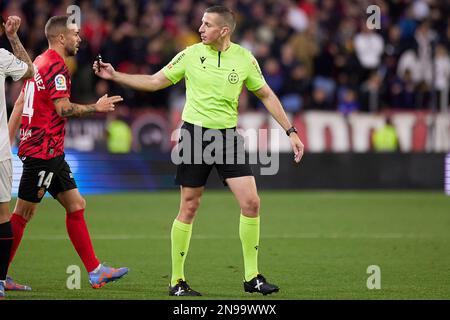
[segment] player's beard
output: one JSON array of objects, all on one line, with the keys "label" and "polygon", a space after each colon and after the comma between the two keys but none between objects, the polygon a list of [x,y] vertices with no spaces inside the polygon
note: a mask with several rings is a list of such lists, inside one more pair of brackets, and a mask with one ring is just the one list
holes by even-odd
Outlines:
[{"label": "player's beard", "polygon": [[75,46],[71,46],[73,47],[66,47],[65,52],[66,50],[66,55],[69,56],[75,56],[79,48]]}]

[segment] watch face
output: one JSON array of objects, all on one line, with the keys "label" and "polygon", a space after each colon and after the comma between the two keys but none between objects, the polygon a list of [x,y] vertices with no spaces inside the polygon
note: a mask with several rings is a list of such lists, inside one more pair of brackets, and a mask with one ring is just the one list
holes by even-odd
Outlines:
[{"label": "watch face", "polygon": [[286,132],[288,136],[293,132],[297,133],[297,129],[295,127],[291,127],[291,128],[286,131]]}]

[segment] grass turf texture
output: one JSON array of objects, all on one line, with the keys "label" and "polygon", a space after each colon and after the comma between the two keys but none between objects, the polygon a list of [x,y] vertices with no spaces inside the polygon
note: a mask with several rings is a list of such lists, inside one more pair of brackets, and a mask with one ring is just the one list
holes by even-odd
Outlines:
[{"label": "grass turf texture", "polygon": [[[281,292],[267,297],[245,294],[242,287],[243,265],[240,240],[238,236],[239,208],[231,193],[206,190],[194,227],[190,250],[185,269],[188,283],[204,295],[200,299],[450,299],[450,198],[440,193],[426,192],[335,192],[269,191],[261,192],[262,216],[259,262],[260,271],[272,282],[280,286]],[[22,244],[10,269],[10,276],[33,287],[33,292],[8,292],[8,299],[175,299],[167,295],[170,270],[170,228],[178,210],[179,196],[177,192],[87,196],[87,221],[98,258],[112,266],[128,266],[132,270],[125,278],[98,290],[90,289],[87,275],[66,234],[64,211],[54,199],[45,198],[33,220],[27,227]],[[82,278],[80,290],[68,290],[65,285],[69,275],[65,272],[69,265],[80,265]],[[381,269],[381,290],[368,290],[366,286],[368,265],[378,265]]]}]

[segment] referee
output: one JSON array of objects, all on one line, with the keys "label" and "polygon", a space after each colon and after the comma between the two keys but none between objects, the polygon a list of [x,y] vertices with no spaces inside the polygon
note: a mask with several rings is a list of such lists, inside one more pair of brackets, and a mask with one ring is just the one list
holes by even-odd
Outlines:
[{"label": "referee", "polygon": [[[173,223],[171,232],[172,274],[169,289],[169,296],[197,296],[202,295],[187,284],[184,274],[184,263],[188,252],[193,223],[207,179],[212,168],[216,168],[223,181],[232,191],[239,203],[241,210],[239,232],[242,245],[245,271],[244,280],[244,290],[251,293],[258,292],[264,295],[279,291],[277,286],[269,283],[259,271],[257,261],[260,231],[260,220],[259,216],[260,202],[253,174],[243,147],[243,138],[236,133],[229,135],[229,131],[235,132],[238,115],[238,98],[244,85],[258,97],[277,122],[283,127],[290,139],[297,163],[301,160],[304,147],[296,132],[296,128],[291,125],[278,98],[266,83],[256,60],[248,50],[234,43],[230,39],[236,24],[233,12],[224,6],[213,6],[205,10],[199,30],[202,42],[186,48],[175,56],[170,63],[154,75],[133,75],[117,72],[109,63],[95,62],[93,66],[94,72],[101,78],[114,81],[137,90],[156,91],[177,83],[184,77],[186,84],[186,102],[182,116],[184,122],[178,150],[193,150],[194,154],[190,156],[183,154],[182,163],[177,166],[176,181],[181,190],[181,201],[178,215]],[[208,132],[208,136],[223,137],[223,147],[214,157],[215,163],[201,157],[210,143],[201,138]],[[217,160],[232,159],[232,163]],[[201,158],[200,162],[193,160]]]}]

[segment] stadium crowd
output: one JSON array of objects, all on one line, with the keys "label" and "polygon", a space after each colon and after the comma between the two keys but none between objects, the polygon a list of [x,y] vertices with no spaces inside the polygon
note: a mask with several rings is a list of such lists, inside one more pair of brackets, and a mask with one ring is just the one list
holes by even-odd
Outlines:
[{"label": "stadium crowd", "polygon": [[[450,77],[450,2],[435,0],[300,0],[296,1],[282,0],[228,0],[221,3],[233,9],[237,17],[238,27],[232,40],[249,49],[257,58],[268,83],[281,99],[287,111],[296,112],[307,110],[338,110],[345,114],[355,111],[375,111],[388,109],[426,109],[437,110],[448,105],[448,89]],[[95,77],[91,68],[93,59],[100,53],[105,61],[112,63],[117,70],[128,73],[155,73],[167,63],[177,52],[192,44],[199,42],[198,30],[204,9],[216,1],[178,0],[97,0],[93,1],[49,0],[0,0],[0,11],[3,16],[16,15],[22,17],[21,38],[31,57],[35,57],[47,48],[43,26],[51,15],[65,14],[68,6],[75,4],[81,8],[81,34],[83,41],[78,55],[69,63],[73,77],[73,97],[80,102],[91,101],[105,93],[121,94],[130,107],[182,108],[184,91],[178,86],[154,93],[144,93],[126,89]],[[365,12],[370,5],[378,6],[380,14],[380,29],[368,29],[366,21],[374,12]],[[242,110],[263,108],[254,97],[244,91],[239,105]],[[20,84],[9,83],[7,102],[11,104],[18,95]],[[9,48],[7,41],[1,38],[1,47]]]}]

